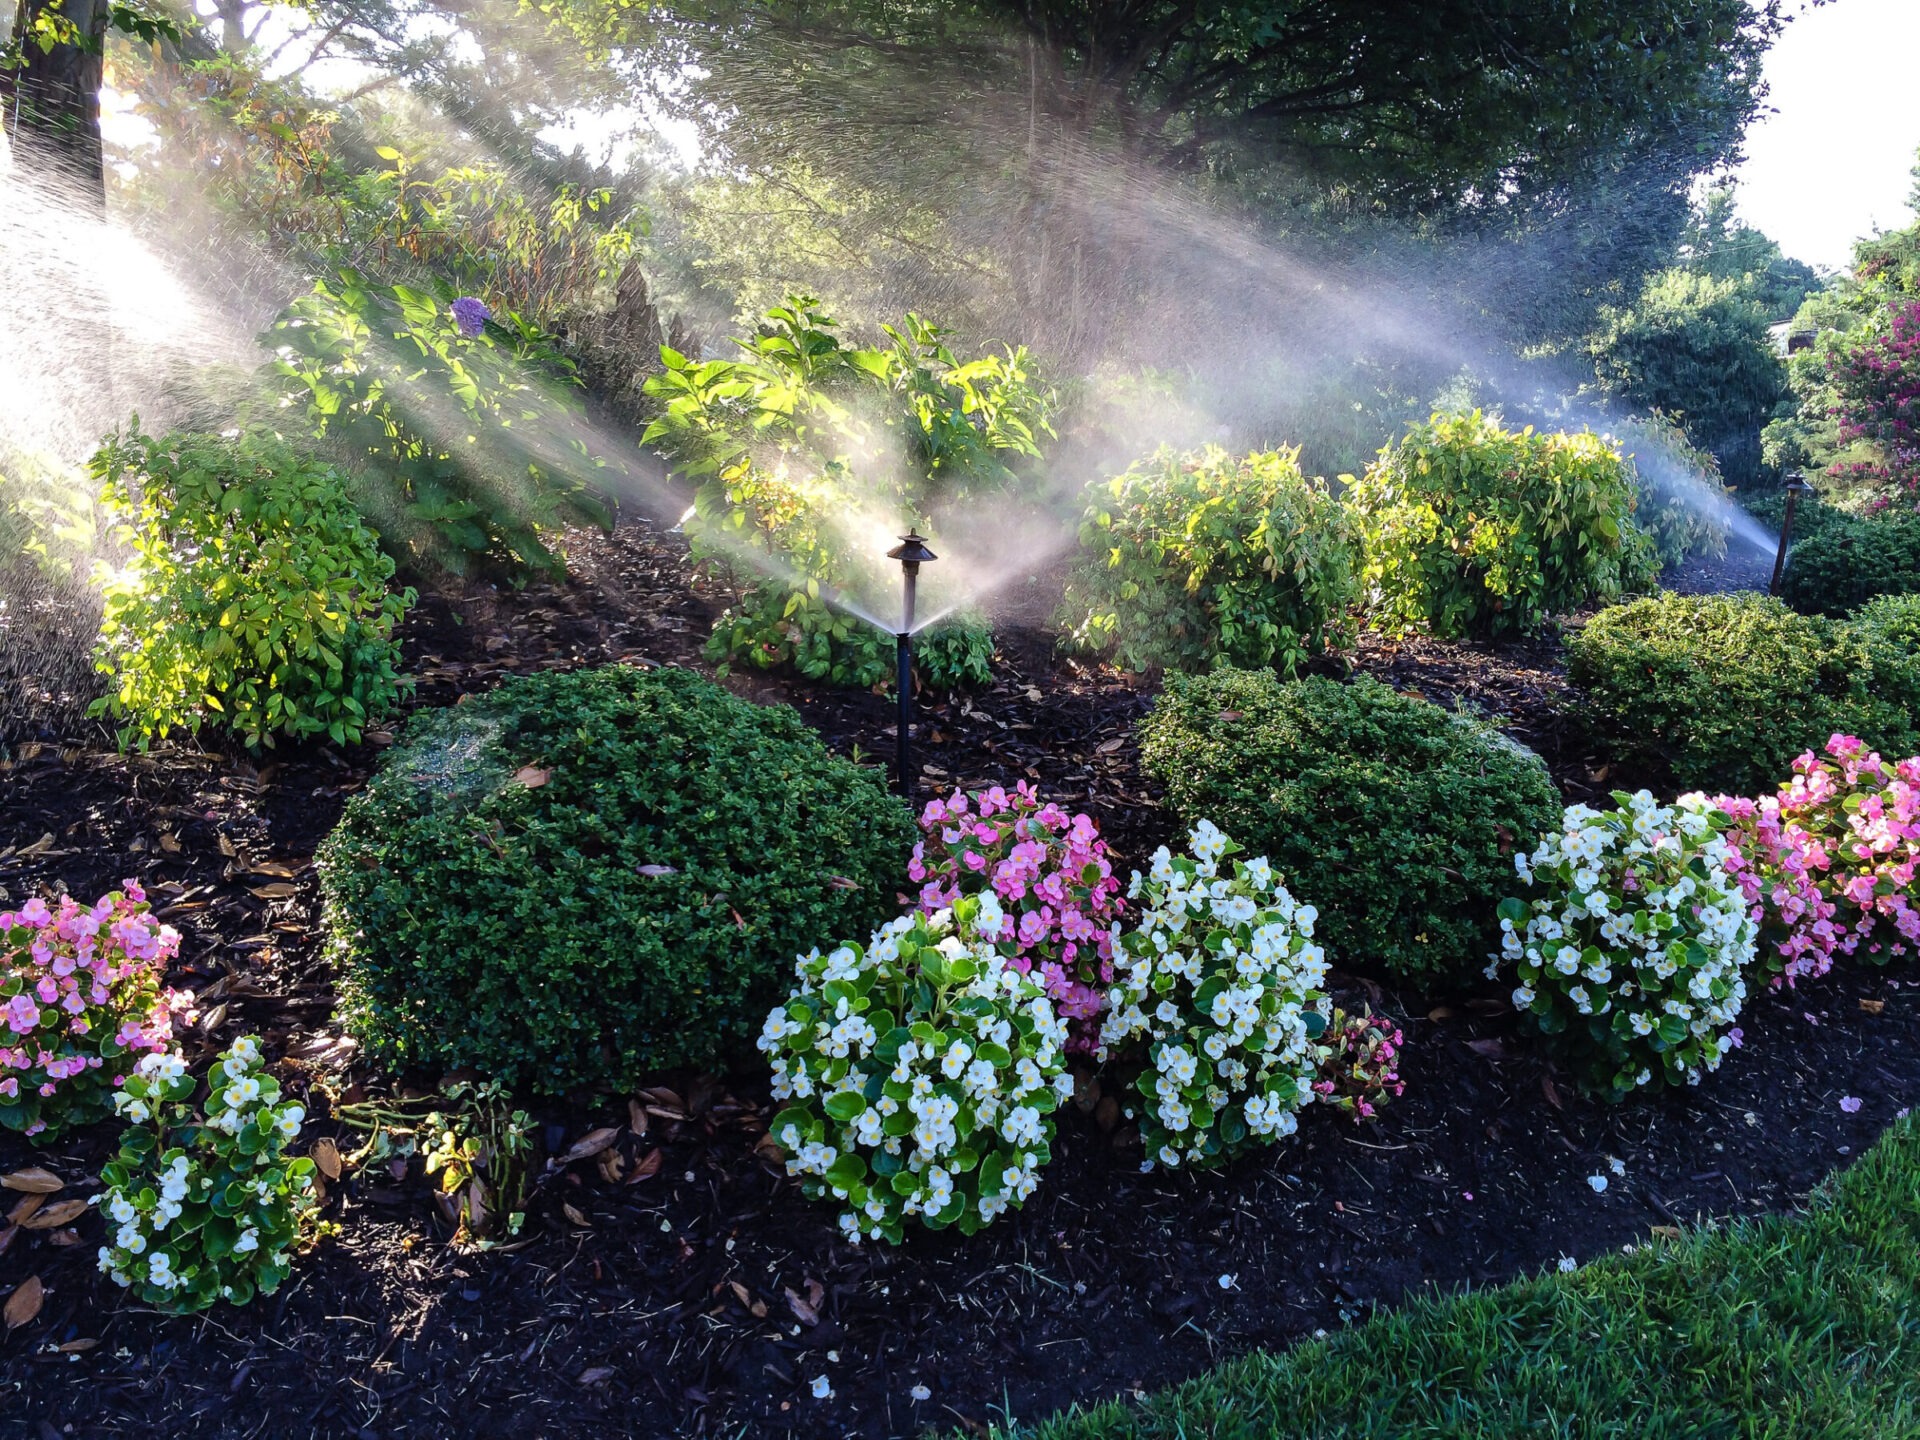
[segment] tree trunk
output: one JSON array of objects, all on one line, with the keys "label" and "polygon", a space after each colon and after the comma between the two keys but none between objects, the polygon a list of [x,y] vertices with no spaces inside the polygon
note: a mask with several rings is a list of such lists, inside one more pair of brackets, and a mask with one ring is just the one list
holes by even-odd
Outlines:
[{"label": "tree trunk", "polygon": [[[105,201],[103,150],[99,119],[99,92],[102,79],[104,39],[108,24],[109,0],[21,0],[13,31],[22,61],[17,69],[0,71],[0,104],[5,104],[4,128],[16,165],[64,182],[74,200],[104,213]],[[63,43],[43,51],[34,34],[36,20],[51,11],[62,15],[91,43],[87,46]]]}]

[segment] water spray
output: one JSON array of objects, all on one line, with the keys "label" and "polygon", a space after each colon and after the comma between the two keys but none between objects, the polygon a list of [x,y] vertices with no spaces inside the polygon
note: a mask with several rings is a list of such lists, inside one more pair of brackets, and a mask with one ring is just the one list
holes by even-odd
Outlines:
[{"label": "water spray", "polygon": [[1786,498],[1783,522],[1768,592],[1769,596],[1778,596],[1789,551],[1790,537],[1797,503],[1800,497],[1812,488],[1800,472],[1794,472],[1787,480],[1785,487]]},{"label": "water spray", "polygon": [[887,552],[887,558],[900,561],[903,572],[903,606],[901,628],[896,634],[898,699],[896,780],[898,792],[911,803],[914,797],[914,773],[911,762],[911,734],[913,707],[911,638],[914,628],[917,575],[921,564],[935,560],[937,556],[927,547],[925,539],[911,528],[899,546]]}]

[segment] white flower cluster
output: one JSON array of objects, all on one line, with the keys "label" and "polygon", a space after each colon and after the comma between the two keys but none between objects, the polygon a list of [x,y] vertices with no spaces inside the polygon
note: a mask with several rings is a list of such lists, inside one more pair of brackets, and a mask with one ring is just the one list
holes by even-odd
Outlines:
[{"label": "white flower cluster", "polygon": [[1115,976],[1101,1042],[1110,1049],[1144,1042],[1148,1064],[1138,1084],[1147,1104],[1141,1125],[1148,1155],[1143,1167],[1216,1164],[1252,1143],[1273,1141],[1295,1131],[1295,1112],[1313,1098],[1314,1040],[1326,1026],[1325,955],[1312,938],[1318,913],[1279,885],[1266,858],[1233,862],[1231,875],[1221,873],[1222,862],[1238,848],[1205,819],[1190,832],[1191,858],[1157,850],[1146,875],[1135,874],[1128,895],[1142,906],[1135,929],[1114,935]]},{"label": "white flower cluster", "polygon": [[899,1240],[908,1216],[935,1229],[953,1223],[969,1233],[1028,1198],[1051,1151],[1052,1113],[1073,1088],[1064,1068],[1066,1029],[1038,982],[1010,967],[989,937],[999,935],[1003,918],[991,895],[963,899],[951,911],[901,917],[879,930],[866,948],[851,945],[799,959],[795,992],[769,1015],[757,1044],[771,1060],[773,1095],[788,1104],[775,1115],[771,1135],[811,1195],[829,1194],[846,1204],[839,1223],[849,1236]]},{"label": "white flower cluster", "polygon": [[145,1055],[114,1100],[116,1109],[131,1125],[118,1157],[101,1170],[106,1187],[96,1200],[115,1227],[111,1243],[98,1251],[99,1268],[115,1282],[168,1309],[197,1309],[221,1299],[240,1302],[276,1287],[287,1273],[289,1250],[311,1205],[313,1161],[285,1159],[283,1150],[299,1133],[305,1110],[297,1104],[278,1105],[278,1083],[260,1070],[262,1056],[256,1039],[239,1039],[213,1068],[205,1119],[194,1124],[188,1102],[197,1087],[179,1056]]},{"label": "white flower cluster", "polygon": [[1656,1081],[1696,1084],[1739,1042],[1736,1021],[1747,993],[1744,972],[1755,958],[1757,931],[1739,887],[1726,865],[1731,853],[1722,811],[1697,792],[1664,807],[1644,791],[1615,795],[1616,809],[1602,812],[1581,804],[1565,809],[1562,830],[1515,859],[1517,873],[1538,893],[1528,903],[1510,899],[1500,906],[1503,949],[1486,971],[1493,979],[1503,961],[1515,965],[1520,983],[1511,996],[1516,1009],[1530,1014],[1545,1034],[1560,1040],[1592,1086],[1619,1096]]}]

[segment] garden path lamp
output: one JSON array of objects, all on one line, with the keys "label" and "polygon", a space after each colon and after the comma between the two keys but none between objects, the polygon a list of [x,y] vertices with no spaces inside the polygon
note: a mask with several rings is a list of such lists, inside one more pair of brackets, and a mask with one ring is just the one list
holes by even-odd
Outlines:
[{"label": "garden path lamp", "polygon": [[901,627],[896,635],[898,700],[896,780],[898,792],[911,802],[914,794],[914,774],[911,763],[912,692],[911,639],[914,626],[917,577],[920,565],[938,558],[927,546],[924,538],[911,529],[899,546],[887,553],[887,558],[899,560],[903,571],[903,607]]},{"label": "garden path lamp", "polygon": [[1789,476],[1785,486],[1786,498],[1782,529],[1768,593],[1773,597],[1779,594],[1790,543],[1790,536],[1797,503],[1800,497],[1812,489],[1801,473],[1795,472]]}]

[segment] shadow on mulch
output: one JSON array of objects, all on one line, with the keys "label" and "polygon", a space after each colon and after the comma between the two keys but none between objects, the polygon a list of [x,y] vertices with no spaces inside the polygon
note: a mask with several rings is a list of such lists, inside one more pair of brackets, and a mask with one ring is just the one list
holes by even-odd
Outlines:
[{"label": "shadow on mulch", "polygon": [[[454,1254],[426,1186],[351,1177],[331,1190],[328,1213],[343,1226],[276,1297],[247,1309],[180,1321],[141,1311],[95,1274],[96,1217],[64,1230],[0,1229],[0,1292],[36,1276],[47,1290],[40,1312],[0,1342],[0,1437],[894,1435],[1022,1417],[1170,1383],[1238,1353],[1342,1325],[1423,1285],[1483,1284],[1638,1241],[1654,1227],[1792,1207],[1920,1092],[1920,991],[1897,973],[1850,971],[1749,1006],[1745,1046],[1702,1088],[1608,1109],[1557,1088],[1497,995],[1430,998],[1344,986],[1406,1024],[1406,1097],[1365,1129],[1315,1111],[1298,1139],[1213,1176],[1139,1174],[1136,1154],[1070,1107],[1047,1181],[1029,1205],[974,1238],[920,1235],[898,1249],[847,1246],[831,1219],[755,1152],[766,1096],[758,1072],[721,1084],[674,1076],[637,1111],[621,1096],[542,1111],[551,1153],[594,1126],[624,1126],[611,1151],[546,1174],[522,1245],[489,1254]],[[191,1038],[202,1053],[246,1030],[265,1034],[291,1088],[304,1092],[337,1044],[310,857],[373,758],[311,746],[255,758],[179,749],[130,758],[49,735],[0,764],[0,885],[13,899],[62,886],[89,897],[136,873],[186,939],[177,979],[226,1007],[218,1033]],[[625,658],[694,663],[720,596],[691,581],[674,540],[630,525],[611,538],[579,536],[573,585],[429,597],[406,626],[418,704],[443,704],[508,672]],[[1091,809],[1125,860],[1139,860],[1173,828],[1137,769],[1132,730],[1151,690],[1057,656],[1040,630],[1013,627],[992,690],[926,705],[923,782],[930,788],[1032,777],[1052,796]],[[1487,647],[1366,640],[1355,663],[1402,688],[1493,716],[1543,755],[1571,796],[1638,782],[1606,773],[1560,719],[1566,689],[1553,640]],[[817,690],[782,676],[733,676],[743,693],[794,703],[842,753],[890,756],[892,707],[883,696]],[[0,1171],[43,1164],[87,1194],[111,1136],[103,1126],[41,1151],[0,1136]],[[318,1101],[314,1135],[332,1133]]]}]

